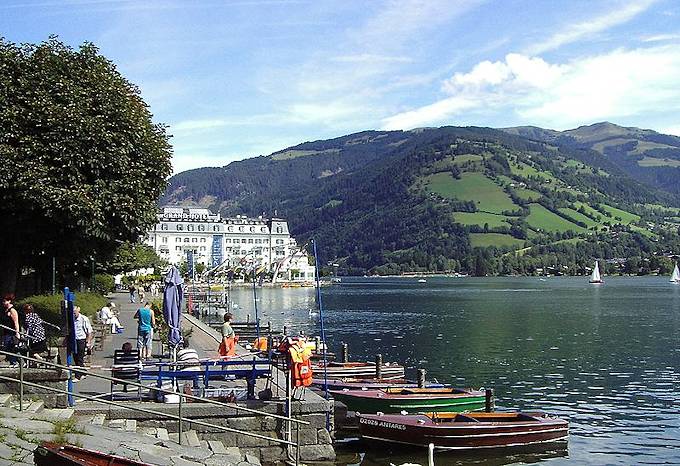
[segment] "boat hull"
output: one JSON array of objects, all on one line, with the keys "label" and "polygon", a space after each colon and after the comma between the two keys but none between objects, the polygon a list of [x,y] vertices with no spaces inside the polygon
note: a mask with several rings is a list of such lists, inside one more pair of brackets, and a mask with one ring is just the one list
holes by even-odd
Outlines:
[{"label": "boat hull", "polygon": [[334,399],[345,404],[348,410],[360,413],[397,413],[452,412],[475,411],[485,409],[486,403],[485,393],[480,391],[460,391],[463,393],[455,393],[430,396],[422,395],[393,395],[387,394],[382,390],[343,390],[341,391],[331,391]]},{"label": "boat hull", "polygon": [[520,420],[500,422],[487,421],[436,423],[430,417],[423,415],[358,415],[359,431],[362,438],[413,446],[426,447],[432,442],[438,450],[470,450],[517,447],[564,441],[568,438],[568,423],[564,420],[551,417],[535,412],[535,420]]},{"label": "boat hull", "polygon": [[[326,383],[321,375],[317,378],[313,378],[313,385],[318,388],[323,389],[326,384],[329,390],[351,390],[382,389],[394,387],[410,388],[414,388],[418,386],[417,382],[401,379],[355,379],[335,379],[329,378]],[[428,382],[425,387],[432,388],[441,388],[446,387],[449,385],[433,382]]]},{"label": "boat hull", "polygon": [[34,464],[38,466],[152,466],[148,463],[144,463],[105,453],[81,448],[69,445],[62,445],[49,442],[44,442],[34,450]]}]

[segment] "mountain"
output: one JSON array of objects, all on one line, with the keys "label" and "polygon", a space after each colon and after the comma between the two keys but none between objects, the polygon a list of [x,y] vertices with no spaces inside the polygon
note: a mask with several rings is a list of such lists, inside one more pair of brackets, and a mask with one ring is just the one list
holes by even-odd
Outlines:
[{"label": "mountain", "polygon": [[509,128],[504,128],[503,131],[538,141],[553,143],[576,148],[590,149],[603,155],[632,177],[649,185],[676,194],[680,194],[680,137],[658,133],[652,130],[619,126],[609,122],[602,122],[561,132],[528,126]]},{"label": "mountain", "polygon": [[[665,251],[679,249],[677,232],[680,219],[677,196],[634,179],[616,158],[597,151],[596,144],[612,139],[598,139],[598,134],[624,138],[615,125],[604,124],[601,128],[583,127],[568,133],[529,127],[500,130],[476,127],[447,127],[400,131],[367,131],[328,140],[306,142],[272,154],[236,162],[221,168],[202,168],[174,175],[161,204],[201,205],[226,214],[277,215],[288,218],[292,233],[302,242],[314,237],[319,245],[322,263],[337,263],[343,273],[396,273],[421,270],[435,271],[454,270],[481,275],[499,273],[582,273],[594,258],[642,258],[641,267],[658,266]],[[626,129],[625,137],[649,137],[645,130]]]}]

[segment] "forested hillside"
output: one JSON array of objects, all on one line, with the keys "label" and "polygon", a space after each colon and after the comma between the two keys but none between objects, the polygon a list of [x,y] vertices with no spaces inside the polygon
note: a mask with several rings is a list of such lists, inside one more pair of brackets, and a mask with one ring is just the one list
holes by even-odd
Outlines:
[{"label": "forested hillside", "polygon": [[501,273],[585,273],[595,258],[610,259],[610,265],[635,274],[670,267],[669,251],[680,251],[677,234],[680,218],[676,196],[633,179],[618,162],[587,146],[573,143],[573,137],[538,128],[511,130],[517,134],[485,128],[444,127],[403,132],[364,132],[325,141],[308,142],[267,156],[236,162],[222,168],[206,168],[181,173],[172,178],[163,204],[199,204],[227,214],[278,215],[288,219],[292,233],[302,242],[313,236],[319,242],[323,263],[338,264],[339,272],[388,274],[412,271],[457,271],[481,275]]}]

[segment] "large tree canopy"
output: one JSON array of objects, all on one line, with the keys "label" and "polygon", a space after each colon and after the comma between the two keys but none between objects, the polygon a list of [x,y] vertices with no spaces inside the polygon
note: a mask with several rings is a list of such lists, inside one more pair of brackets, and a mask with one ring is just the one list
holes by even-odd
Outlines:
[{"label": "large tree canopy", "polygon": [[171,173],[171,148],[164,126],[153,123],[152,116],[137,87],[127,81],[93,44],[85,43],[77,51],[52,38],[38,45],[15,45],[0,38],[0,182],[0,240],[5,247],[0,259],[0,292],[13,291],[18,270],[27,266],[39,268],[42,258],[54,256],[72,263],[81,259],[110,253],[123,241],[137,240],[155,220],[156,203],[166,186],[166,179]]}]

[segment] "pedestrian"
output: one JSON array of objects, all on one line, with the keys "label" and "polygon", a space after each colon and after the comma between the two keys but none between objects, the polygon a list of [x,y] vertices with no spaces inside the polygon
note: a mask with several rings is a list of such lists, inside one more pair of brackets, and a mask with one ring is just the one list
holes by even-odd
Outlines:
[{"label": "pedestrian", "polygon": [[156,282],[152,282],[151,287],[150,286],[152,296],[155,297],[158,295],[158,286]]},{"label": "pedestrian", "polygon": [[24,304],[23,309],[26,319],[25,317],[26,327],[26,332],[29,338],[29,356],[30,356],[36,359],[43,360],[42,356],[39,354],[47,351],[46,332],[41,317],[35,312],[34,307],[30,304]]},{"label": "pedestrian", "polygon": [[136,301],[135,294],[136,288],[134,284],[132,282],[129,287],[130,303],[135,303]]},{"label": "pedestrian", "polygon": [[[2,326],[2,349],[7,352],[16,353],[16,348],[20,338],[20,329],[18,313],[13,304],[13,295],[6,295],[3,299],[3,307],[2,318],[0,319],[0,323]],[[18,357],[8,355],[6,358],[10,365],[14,366],[18,364]]]},{"label": "pedestrian", "polygon": [[140,284],[139,286],[138,293],[139,301],[140,303],[144,302],[145,298],[145,289],[143,284]]},{"label": "pedestrian", "polygon": [[[75,366],[84,367],[84,358],[92,343],[93,333],[93,329],[88,317],[81,313],[81,308],[78,306],[74,306],[74,322],[76,345]],[[83,376],[76,376],[75,381],[79,380]]]},{"label": "pedestrian", "polygon": [[231,318],[232,320],[232,315],[228,313],[224,313],[224,322],[222,326],[222,340],[218,350],[221,357],[230,357],[235,355],[235,350],[236,336],[234,331],[230,324]]},{"label": "pedestrian", "polygon": [[153,336],[153,330],[156,324],[155,320],[155,316],[148,301],[144,306],[138,309],[134,316],[134,318],[138,320],[138,327],[137,348],[140,350],[141,360],[147,360],[151,357]]}]

